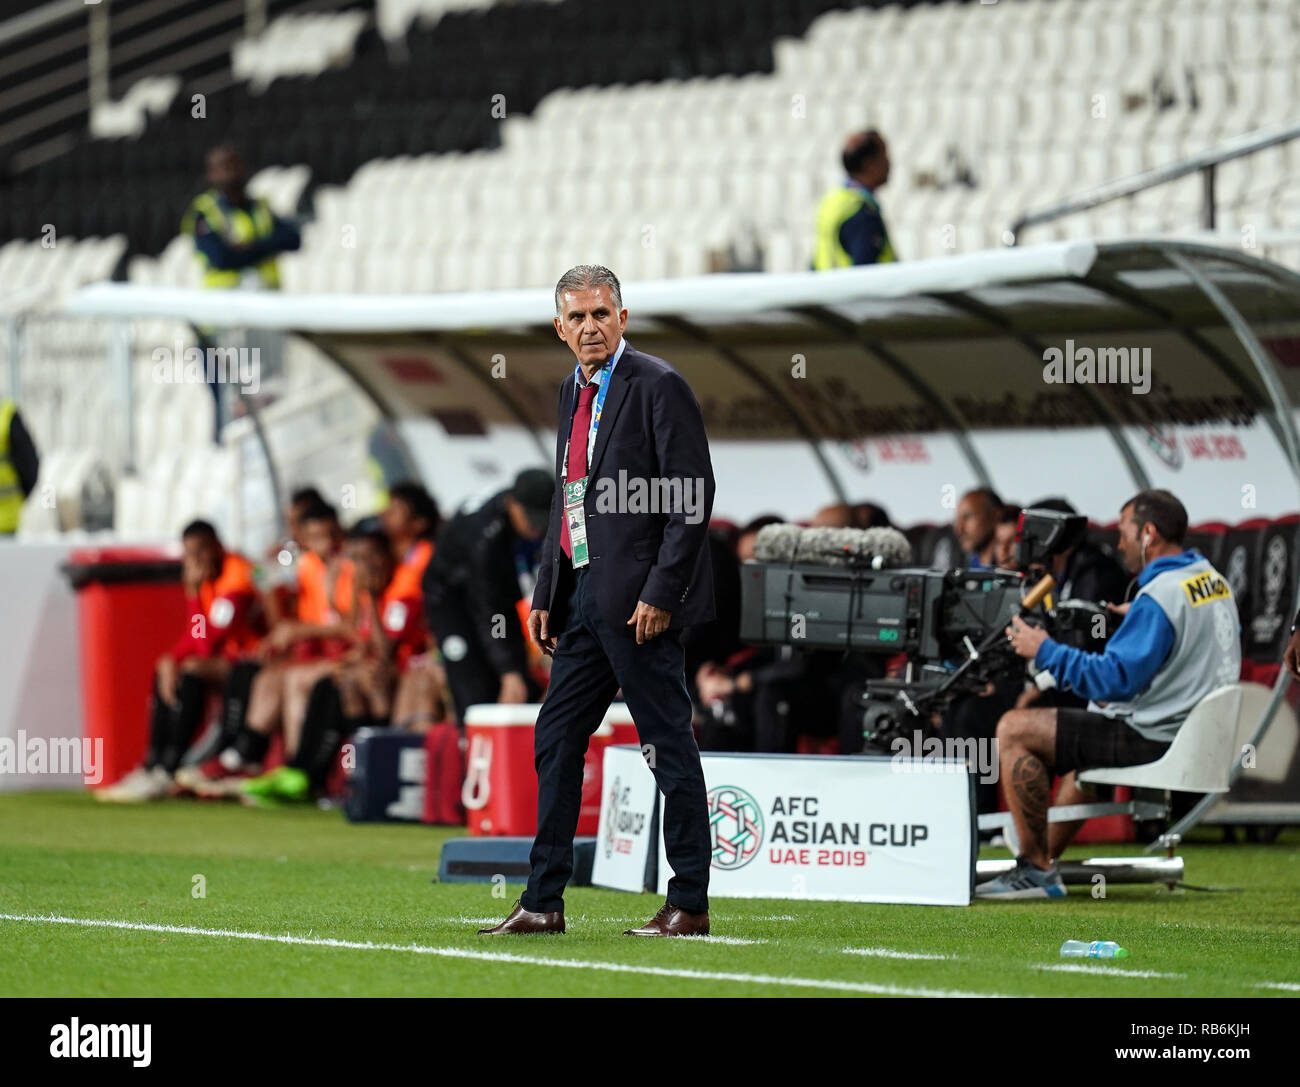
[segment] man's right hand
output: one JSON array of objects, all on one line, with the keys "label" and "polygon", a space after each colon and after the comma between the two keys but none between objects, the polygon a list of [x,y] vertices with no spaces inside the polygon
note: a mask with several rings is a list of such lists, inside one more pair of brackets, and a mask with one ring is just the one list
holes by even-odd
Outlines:
[{"label": "man's right hand", "polygon": [[545,610],[532,610],[529,615],[527,624],[530,637],[543,653],[549,656],[553,654],[557,640],[552,637],[549,630],[548,621],[549,612]]},{"label": "man's right hand", "polygon": [[1289,640],[1284,653],[1283,663],[1288,673],[1293,679],[1300,680],[1300,631],[1296,631]]}]

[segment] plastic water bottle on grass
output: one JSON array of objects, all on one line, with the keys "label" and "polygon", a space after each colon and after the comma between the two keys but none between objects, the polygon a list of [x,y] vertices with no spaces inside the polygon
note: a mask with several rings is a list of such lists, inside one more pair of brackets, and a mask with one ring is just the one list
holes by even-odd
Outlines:
[{"label": "plastic water bottle on grass", "polygon": [[1128,951],[1113,941],[1095,941],[1067,940],[1061,945],[1060,954],[1062,958],[1123,959],[1128,958]]}]

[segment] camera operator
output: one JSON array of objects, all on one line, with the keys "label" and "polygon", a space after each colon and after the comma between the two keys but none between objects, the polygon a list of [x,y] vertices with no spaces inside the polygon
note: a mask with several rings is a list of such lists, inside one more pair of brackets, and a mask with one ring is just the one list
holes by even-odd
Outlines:
[{"label": "camera operator", "polygon": [[[1053,594],[1057,600],[1079,600],[1101,605],[1117,604],[1126,599],[1131,578],[1128,572],[1103,549],[1085,539],[1052,557],[1050,570],[1057,587]],[[1031,685],[1016,703],[1018,708],[1031,705],[1084,708],[1088,700],[1074,693],[1053,688],[1044,690]],[[1050,498],[1035,503],[1029,508],[1052,510],[1070,515],[1078,514],[1070,503],[1060,498]],[[1034,581],[1041,568],[1030,571],[1029,580]]]},{"label": "camera operator", "polygon": [[[1059,599],[1075,599],[1095,602],[1118,603],[1126,598],[1131,577],[1107,552],[1086,539],[1053,557],[1051,571],[1058,587],[1054,595]],[[1069,502],[1060,498],[1050,498],[1033,504],[1032,508],[1053,510],[1072,515],[1078,514]]]},{"label": "camera operator", "polygon": [[1001,506],[997,514],[994,541],[994,564],[998,569],[1017,570],[1018,566],[1015,556],[1019,521],[1022,510],[1018,504],[1008,503]]},{"label": "camera operator", "polygon": [[[990,488],[979,488],[965,493],[958,502],[953,528],[964,557],[964,565],[973,569],[990,568],[1015,569],[1016,531],[1021,509],[1013,504],[1005,503]],[[956,697],[943,715],[939,728],[940,736],[992,744],[998,720],[1015,705],[1025,688],[1025,676],[1021,670],[1000,677],[980,693]],[[981,780],[976,784],[976,807],[979,814],[998,811],[997,783]],[[991,830],[983,837],[992,838]]]},{"label": "camera operator", "polygon": [[995,566],[996,534],[999,514],[1004,504],[995,491],[988,487],[980,487],[964,493],[958,502],[954,517],[953,532],[965,557],[963,565],[973,569],[989,568]]},{"label": "camera operator", "polygon": [[1112,608],[1124,618],[1101,655],[1062,645],[1016,617],[1005,633],[1015,652],[1051,673],[1059,686],[1090,698],[1088,709],[1050,708],[1013,709],[1003,716],[997,727],[1001,776],[1022,851],[1013,870],[976,888],[976,896],[1001,898],[1066,897],[1056,861],[1081,823],[1048,824],[1052,773],[1064,774],[1056,801],[1066,806],[1088,799],[1075,777],[1078,770],[1146,764],[1161,758],[1194,705],[1216,688],[1237,681],[1240,669],[1239,617],[1229,584],[1198,551],[1183,548],[1189,518],[1181,502],[1166,490],[1144,490],[1127,502],[1121,509],[1119,550],[1128,569],[1137,574],[1138,594],[1131,604]]}]

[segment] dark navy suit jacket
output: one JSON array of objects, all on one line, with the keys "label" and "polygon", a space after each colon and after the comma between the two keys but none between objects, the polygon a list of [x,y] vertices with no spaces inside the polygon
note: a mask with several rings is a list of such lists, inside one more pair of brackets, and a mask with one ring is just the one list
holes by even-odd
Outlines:
[{"label": "dark navy suit jacket", "polygon": [[[670,628],[678,629],[708,621],[716,615],[707,535],[715,488],[708,443],[700,407],[686,380],[663,359],[642,353],[627,343],[612,372],[589,468],[585,504],[590,560],[588,569],[600,614],[611,627],[634,637],[635,627],[625,626],[640,600],[671,613]],[[548,628],[553,637],[564,631],[574,579],[571,561],[560,546],[560,519],[563,507],[563,456],[572,423],[577,381],[571,376],[561,384],[557,401],[556,489],[547,537],[543,545],[532,608],[549,611]],[[659,500],[666,494],[686,499],[673,503]],[[637,480],[645,485],[638,499]]]}]

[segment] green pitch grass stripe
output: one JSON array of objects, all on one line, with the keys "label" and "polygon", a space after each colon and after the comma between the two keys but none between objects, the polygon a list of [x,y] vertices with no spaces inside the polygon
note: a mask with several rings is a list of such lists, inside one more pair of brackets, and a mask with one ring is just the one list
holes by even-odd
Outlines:
[{"label": "green pitch grass stripe", "polygon": [[573,960],[473,950],[463,948],[377,943],[220,929],[46,915],[20,915],[0,913],[0,921],[41,924],[53,924],[245,940],[340,949],[408,953],[518,965],[556,967],[710,981],[724,981],[767,986],[790,987],[894,996],[939,997],[999,997],[1007,994],[909,987],[831,979],[822,979],[669,968],[594,961]]}]

